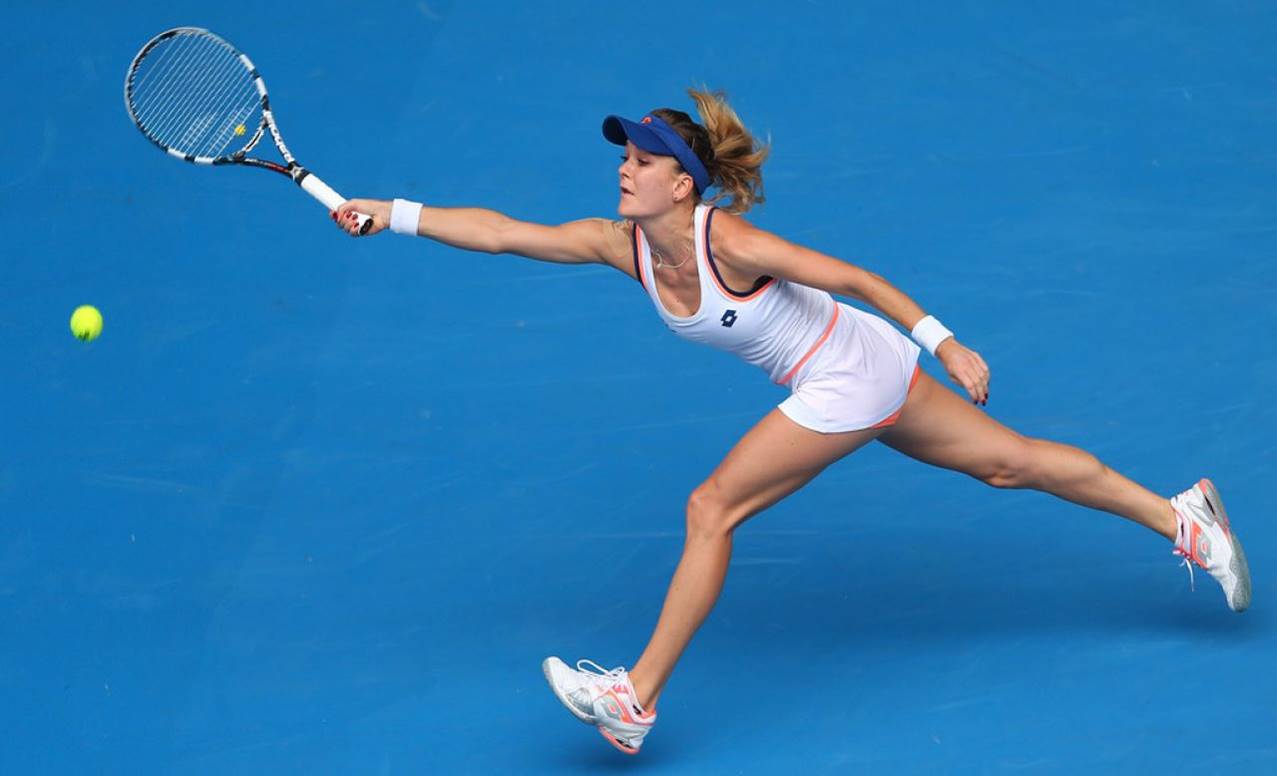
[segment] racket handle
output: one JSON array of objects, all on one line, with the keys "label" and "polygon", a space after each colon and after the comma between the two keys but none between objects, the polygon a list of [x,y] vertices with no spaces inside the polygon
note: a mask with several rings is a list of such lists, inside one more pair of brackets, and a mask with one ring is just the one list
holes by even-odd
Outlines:
[{"label": "racket handle", "polygon": [[[294,179],[301,188],[321,202],[331,211],[337,210],[346,200],[315,175],[306,170],[301,169]],[[360,235],[366,234],[372,225],[372,218],[368,215],[356,212],[355,213]]]}]

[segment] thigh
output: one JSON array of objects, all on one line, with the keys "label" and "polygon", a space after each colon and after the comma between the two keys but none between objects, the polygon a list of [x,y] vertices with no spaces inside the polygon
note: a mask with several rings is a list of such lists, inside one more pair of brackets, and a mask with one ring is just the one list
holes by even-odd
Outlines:
[{"label": "thigh", "polygon": [[934,465],[962,472],[981,479],[994,477],[1026,454],[1029,440],[995,420],[967,400],[922,372],[902,409],[898,420],[878,438],[881,442],[917,460]]},{"label": "thigh", "polygon": [[880,428],[834,433],[821,433],[800,426],[778,409],[774,409],[744,435],[705,482],[697,490],[693,498],[707,501],[728,519],[732,527],[797,490],[831,464],[871,441],[883,432]]}]

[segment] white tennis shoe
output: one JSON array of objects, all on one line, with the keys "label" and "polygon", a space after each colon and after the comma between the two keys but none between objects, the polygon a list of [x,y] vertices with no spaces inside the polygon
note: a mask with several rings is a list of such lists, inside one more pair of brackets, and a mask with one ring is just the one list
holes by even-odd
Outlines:
[{"label": "white tennis shoe", "polygon": [[644,739],[655,723],[656,712],[643,710],[625,668],[621,667],[606,670],[589,660],[579,660],[574,670],[557,657],[548,657],[542,664],[543,672],[550,687],[563,705],[578,719],[587,724],[596,726],[603,737],[619,750],[630,755],[637,754]]},{"label": "white tennis shoe", "polygon": [[1210,479],[1202,479],[1191,488],[1172,498],[1171,503],[1177,516],[1178,528],[1173,554],[1183,557],[1192,577],[1192,563],[1204,568],[1221,584],[1230,608],[1238,612],[1244,611],[1251,603],[1251,583],[1247,561],[1240,542],[1232,532],[1220,495]]}]

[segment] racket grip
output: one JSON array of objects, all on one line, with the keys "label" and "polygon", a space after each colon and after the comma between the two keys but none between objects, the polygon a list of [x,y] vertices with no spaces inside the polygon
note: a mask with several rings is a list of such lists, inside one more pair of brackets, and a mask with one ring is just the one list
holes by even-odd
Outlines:
[{"label": "racket grip", "polygon": [[[322,203],[331,211],[337,210],[346,200],[315,175],[307,171],[303,170],[300,176],[295,179],[299,186]],[[360,235],[366,234],[372,225],[372,218],[368,215],[356,212],[355,213]]]}]

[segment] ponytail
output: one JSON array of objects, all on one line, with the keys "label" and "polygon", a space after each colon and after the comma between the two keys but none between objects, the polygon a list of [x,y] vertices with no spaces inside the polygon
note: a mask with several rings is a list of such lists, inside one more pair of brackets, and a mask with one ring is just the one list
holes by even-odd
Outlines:
[{"label": "ponytail", "polygon": [[707,201],[713,204],[729,201],[721,206],[725,211],[740,214],[765,201],[761,168],[770,152],[770,145],[760,145],[746,128],[734,110],[730,106],[723,91],[688,89],[689,96],[695,101],[702,124],[697,124],[685,113],[668,109],[653,111],[678,132],[705,166],[714,184],[720,191]]}]

